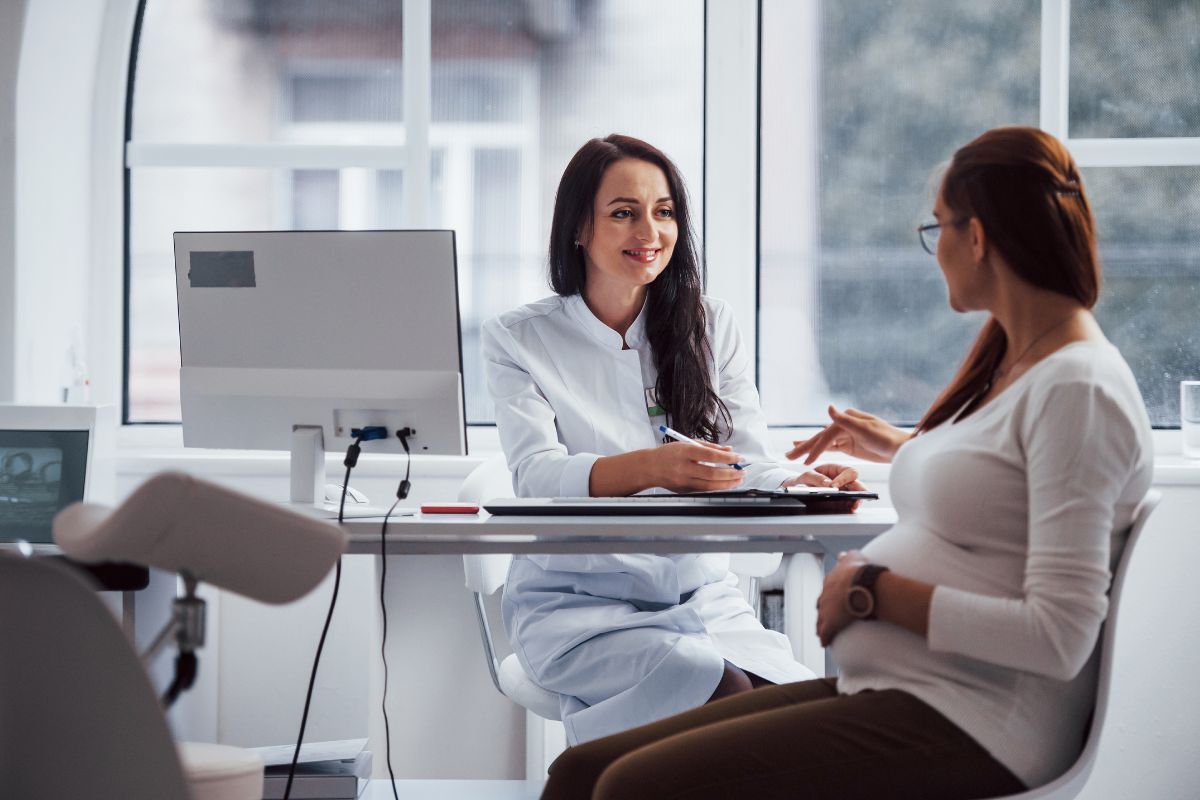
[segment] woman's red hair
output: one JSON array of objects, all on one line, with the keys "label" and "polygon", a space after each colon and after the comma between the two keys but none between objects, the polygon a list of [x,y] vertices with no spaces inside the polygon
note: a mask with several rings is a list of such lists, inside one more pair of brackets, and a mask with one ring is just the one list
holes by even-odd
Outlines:
[{"label": "woman's red hair", "polygon": [[[1086,309],[1095,306],[1102,278],[1095,246],[1094,220],[1078,168],[1064,145],[1049,133],[1031,127],[1005,127],[986,132],[955,152],[941,183],[941,202],[958,217],[978,219],[990,244],[1017,276],[1028,283],[1078,300]],[[1007,349],[1007,337],[994,317],[987,320],[955,376],[917,425],[918,433],[931,430],[984,396]]]}]

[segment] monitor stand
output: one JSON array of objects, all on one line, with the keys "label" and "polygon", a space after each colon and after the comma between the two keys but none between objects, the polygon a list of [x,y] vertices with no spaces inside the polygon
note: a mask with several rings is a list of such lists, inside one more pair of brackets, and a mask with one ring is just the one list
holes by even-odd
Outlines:
[{"label": "monitor stand", "polygon": [[323,431],[322,426],[294,425],[292,430],[290,456],[290,502],[312,505],[320,505],[324,502],[325,470],[325,452],[323,442]]},{"label": "monitor stand", "polygon": [[[340,512],[345,519],[358,518],[382,518],[390,510],[385,507],[357,504],[342,508],[325,503],[325,485],[326,481],[325,454],[323,442],[323,430],[321,426],[294,425],[291,438],[290,463],[290,502],[311,506],[324,518],[337,519]],[[391,508],[392,516],[410,516],[416,512],[413,508]]]}]

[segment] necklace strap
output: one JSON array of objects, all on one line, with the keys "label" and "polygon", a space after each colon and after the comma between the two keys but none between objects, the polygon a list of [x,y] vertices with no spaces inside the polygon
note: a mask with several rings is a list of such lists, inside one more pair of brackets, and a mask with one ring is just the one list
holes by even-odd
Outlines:
[{"label": "necklace strap", "polygon": [[1006,375],[1018,364],[1024,359],[1035,346],[1051,332],[1063,326],[1074,318],[1074,312],[1071,315],[1059,321],[1043,331],[1011,362],[1007,368],[998,365],[992,374],[989,384],[989,388],[994,385]]}]

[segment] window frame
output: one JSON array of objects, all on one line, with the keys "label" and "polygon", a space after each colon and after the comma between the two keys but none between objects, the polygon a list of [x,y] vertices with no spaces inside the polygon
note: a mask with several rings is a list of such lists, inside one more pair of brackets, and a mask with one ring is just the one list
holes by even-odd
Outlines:
[{"label": "window frame", "polygon": [[[1071,138],[1069,128],[1071,0],[1042,0],[1041,89],[1040,127],[1062,141],[1080,168],[1188,166],[1200,166],[1200,137],[1080,138]],[[1156,437],[1157,453],[1181,453],[1180,425],[1177,419],[1173,425],[1154,425],[1156,434],[1173,432],[1173,436]]]},{"label": "window frame", "polygon": [[[743,4],[717,0],[704,0],[704,63],[703,200],[700,217],[706,263],[706,291],[729,302],[759,370],[759,246],[758,242],[761,102],[760,57],[762,3],[758,0]],[[122,221],[124,257],[121,399],[123,425],[154,424],[129,422],[129,176],[132,169],[143,167],[244,167],[290,169],[380,169],[404,171],[404,226],[427,227],[430,213],[432,152],[445,144],[431,118],[432,58],[432,0],[403,0],[403,80],[404,145],[332,145],[307,142],[322,123],[295,123],[293,141],[268,144],[193,144],[132,141],[128,118],[123,145],[124,204]],[[1069,128],[1071,0],[1041,0],[1040,127],[1062,139],[1081,167],[1200,166],[1200,137],[1118,139],[1071,138]],[[129,71],[123,108],[130,115],[136,42],[145,0],[112,0],[110,17],[120,20],[120,10],[136,6],[135,19],[129,20]],[[537,135],[521,130],[522,124],[495,124],[499,140],[511,136],[523,159],[536,157]],[[775,429],[800,433],[813,426],[779,426]],[[369,142],[371,125],[362,126]]]}]

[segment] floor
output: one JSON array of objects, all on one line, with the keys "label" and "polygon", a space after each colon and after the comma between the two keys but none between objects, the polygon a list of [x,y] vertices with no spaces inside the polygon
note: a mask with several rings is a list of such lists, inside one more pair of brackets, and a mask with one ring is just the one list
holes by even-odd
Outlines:
[{"label": "floor", "polygon": [[359,800],[392,800],[397,796],[402,800],[538,800],[543,784],[539,782],[528,782],[521,780],[397,780],[394,795],[388,781],[375,779],[369,783]]}]

